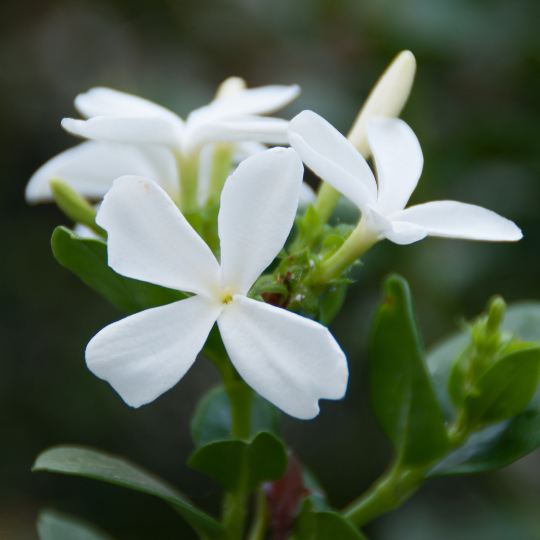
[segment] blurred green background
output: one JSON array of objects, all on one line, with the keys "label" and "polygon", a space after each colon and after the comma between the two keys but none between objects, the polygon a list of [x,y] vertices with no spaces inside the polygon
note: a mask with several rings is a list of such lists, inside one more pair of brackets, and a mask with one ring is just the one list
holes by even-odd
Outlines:
[{"label": "blurred green background", "polygon": [[[27,207],[22,194],[29,176],[48,159],[77,142],[60,128],[61,117],[76,115],[71,103],[76,94],[100,84],[152,99],[183,115],[210,100],[218,84],[229,75],[243,76],[250,86],[299,83],[304,93],[281,114],[288,119],[303,109],[313,109],[345,133],[379,74],[401,49],[411,49],[419,62],[416,84],[403,116],[418,135],[425,155],[424,173],[411,203],[448,198],[483,205],[517,222],[526,237],[517,244],[488,244],[431,239],[406,247],[381,242],[366,255],[343,311],[331,328],[348,355],[351,375],[348,396],[341,403],[323,402],[321,415],[311,423],[285,418],[283,435],[299,456],[319,476],[333,504],[341,508],[366,488],[383,470],[390,456],[388,445],[368,410],[366,340],[384,274],[396,270],[410,281],[427,345],[455,330],[460,317],[470,318],[480,312],[491,295],[499,292],[509,301],[540,297],[540,213],[540,2],[536,0],[249,0],[2,0],[0,7],[0,218],[2,250],[0,269],[0,539],[35,539],[34,524],[37,511],[46,504],[87,517],[122,540],[194,538],[180,518],[160,500],[89,480],[29,472],[34,457],[47,446],[60,443],[87,444],[127,456],[175,483],[205,508],[216,510],[220,494],[214,483],[183,465],[192,448],[187,427],[198,396],[218,379],[211,365],[201,358],[182,382],[157,401],[138,410],[129,409],[109,386],[92,375],[84,365],[84,346],[99,329],[123,316],[54,261],[48,242],[54,226],[68,222],[53,205]],[[483,476],[432,481],[400,510],[378,520],[366,530],[372,540],[540,539],[540,454],[536,452],[505,470]]]}]

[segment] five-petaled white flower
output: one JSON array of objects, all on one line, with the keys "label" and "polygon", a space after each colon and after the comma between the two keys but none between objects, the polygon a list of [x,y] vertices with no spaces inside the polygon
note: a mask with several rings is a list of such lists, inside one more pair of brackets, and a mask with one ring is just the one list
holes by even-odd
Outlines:
[{"label": "five-petaled white flower", "polygon": [[282,248],[293,224],[304,167],[293,149],[275,148],[255,155],[244,161],[227,181],[223,190],[218,221],[221,250],[221,265],[164,191],[152,181],[132,176],[119,178],[105,197],[97,217],[97,223],[108,232],[108,264],[117,272],[124,276],[195,294],[187,299],[137,313],[102,329],[89,343],[86,350],[87,365],[93,373],[109,382],[128,404],[135,407],[151,402],[178,382],[192,365],[216,320],[232,364],[244,380],[261,395],[290,415],[304,419],[315,417],[319,412],[318,399],[342,399],[347,386],[348,370],[345,355],[326,327],[286,310],[246,297],[249,289]]},{"label": "five-petaled white flower", "polygon": [[300,90],[297,85],[287,86],[276,85],[247,89],[242,78],[232,77],[223,82],[215,99],[209,104],[190,113],[185,122],[171,111],[145,99],[107,88],[95,88],[75,98],[75,107],[87,120],[63,119],[62,126],[71,133],[91,140],[83,143],[56,156],[34,173],[26,188],[26,198],[29,204],[53,200],[48,181],[58,177],[82,195],[92,199],[101,199],[111,187],[114,179],[127,174],[143,176],[155,181],[176,201],[179,195],[179,177],[175,153],[189,154],[212,142],[232,142],[237,161],[265,149],[259,142],[282,144],[287,142],[286,132],[288,121],[260,116],[281,109],[298,96]]},{"label": "five-petaled white flower", "polygon": [[400,119],[373,118],[367,122],[367,134],[377,172],[377,182],[366,161],[344,136],[320,116],[311,111],[304,111],[291,120],[289,128],[289,140],[291,145],[300,155],[305,164],[317,175],[336,189],[358,206],[362,214],[361,222],[363,241],[367,246],[385,238],[397,244],[409,244],[430,236],[489,241],[516,241],[522,238],[521,230],[511,221],[487,209],[477,206],[454,201],[433,201],[404,209],[418,182],[423,166],[423,155],[417,138],[409,126]]}]

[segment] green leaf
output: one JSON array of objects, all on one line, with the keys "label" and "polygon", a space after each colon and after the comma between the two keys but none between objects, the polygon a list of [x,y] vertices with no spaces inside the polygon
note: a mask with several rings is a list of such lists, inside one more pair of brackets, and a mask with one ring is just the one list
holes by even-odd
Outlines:
[{"label": "green leaf", "polygon": [[295,523],[294,534],[294,540],[365,540],[365,536],[361,533],[345,518],[335,512],[329,511],[314,511],[311,501],[306,499],[302,505],[302,509]]},{"label": "green leaf", "polygon": [[[463,446],[451,453],[429,473],[430,477],[485,472],[503,467],[523,457],[540,446],[540,391],[537,389],[526,409],[516,417],[488,426],[471,436]],[[469,344],[470,337],[462,332],[458,332],[437,345],[428,353],[428,364],[434,379],[437,393],[445,414],[449,420],[455,418],[455,411],[448,395],[448,379],[455,360]],[[540,342],[540,302],[523,302],[508,306],[506,317],[503,326],[503,330],[517,333],[520,339],[529,342]]]},{"label": "green leaf", "polygon": [[60,263],[75,273],[90,287],[105,297],[115,306],[121,310],[130,314],[153,307],[164,305],[188,297],[185,293],[144,282],[124,277],[113,271],[107,264],[107,243],[97,239],[81,238],[65,227],[56,227],[51,240],[54,256]]},{"label": "green leaf", "polygon": [[222,525],[214,519],[197,508],[185,497],[165,481],[135,464],[125,458],[100,451],[92,448],[80,446],[56,446],[46,450],[38,456],[32,470],[54,472],[91,478],[114,484],[159,497],[173,506],[191,525],[203,538],[212,540],[225,538],[225,531]]},{"label": "green leaf", "polygon": [[37,523],[37,529],[40,540],[115,540],[110,535],[89,522],[78,517],[51,509],[46,509],[40,512]]},{"label": "green leaf", "polygon": [[287,466],[287,455],[284,443],[273,434],[264,431],[259,433],[249,442],[237,439],[214,441],[196,450],[189,459],[188,466],[203,471],[216,480],[225,490],[232,491],[237,488],[240,482],[245,482],[248,491],[253,491],[262,481],[275,481],[285,473]]},{"label": "green leaf", "polygon": [[511,352],[502,357],[481,376],[476,383],[474,392],[466,397],[465,404],[469,420],[476,423],[486,423],[495,422],[511,418],[524,411],[535,393],[540,375],[540,348],[528,346]]},{"label": "green leaf", "polygon": [[424,358],[424,353],[411,295],[407,282],[401,276],[393,275],[386,280],[386,299],[379,309],[375,321],[372,333],[370,351],[371,390],[373,407],[379,423],[391,441],[403,465],[419,466],[427,464],[445,453],[450,448],[443,417]]},{"label": "green leaf", "polygon": [[[222,385],[218,385],[210,390],[199,402],[191,423],[191,434],[196,447],[204,446],[211,442],[228,439],[232,437],[232,413],[230,399]],[[278,436],[281,423],[281,412],[273,405],[255,392],[252,399],[251,426],[251,434],[253,435],[261,431],[268,431]]]}]

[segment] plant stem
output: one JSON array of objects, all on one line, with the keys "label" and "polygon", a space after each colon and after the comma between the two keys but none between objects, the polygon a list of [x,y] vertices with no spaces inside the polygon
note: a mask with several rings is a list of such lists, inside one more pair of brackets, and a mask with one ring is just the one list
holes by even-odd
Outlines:
[{"label": "plant stem", "polygon": [[225,181],[226,181],[232,166],[232,159],[233,155],[232,148],[232,144],[228,143],[219,143],[214,145],[214,150],[212,160],[212,165],[209,190],[207,204],[208,206],[219,203],[221,194]]},{"label": "plant stem", "polygon": [[364,494],[342,511],[342,514],[355,525],[361,528],[380,515],[393,509],[398,507],[413,495],[421,485],[427,468],[413,468],[403,469],[398,465],[392,468],[386,473]]},{"label": "plant stem", "polygon": [[326,182],[322,182],[317,194],[316,199],[314,203],[314,207],[319,216],[320,222],[320,228],[322,228],[328,221],[336,205],[341,197],[341,193]]},{"label": "plant stem", "polygon": [[[221,374],[224,387],[230,399],[232,415],[232,437],[237,439],[248,440],[251,434],[251,413],[253,397],[253,391],[239,376],[228,358],[226,362],[215,363]],[[247,469],[244,465],[237,488],[227,493],[224,500],[223,521],[228,531],[230,540],[241,540],[244,531],[248,493],[247,492]]]},{"label": "plant stem", "polygon": [[394,464],[371,488],[342,511],[343,516],[360,528],[367,524],[380,515],[400,506],[418,490],[426,480],[425,474],[451,452],[464,444],[468,438],[471,432],[467,424],[467,415],[463,412],[448,428],[448,438],[450,445],[448,450],[444,455],[430,463],[419,467],[403,467],[399,461]]},{"label": "plant stem", "polygon": [[199,159],[200,153],[197,151],[189,155],[185,155],[180,152],[175,152],[180,181],[180,208],[183,213],[190,213],[198,211],[198,187]]},{"label": "plant stem", "polygon": [[247,540],[263,540],[267,529],[268,514],[266,507],[266,499],[265,494],[260,488],[256,495],[255,514]]}]

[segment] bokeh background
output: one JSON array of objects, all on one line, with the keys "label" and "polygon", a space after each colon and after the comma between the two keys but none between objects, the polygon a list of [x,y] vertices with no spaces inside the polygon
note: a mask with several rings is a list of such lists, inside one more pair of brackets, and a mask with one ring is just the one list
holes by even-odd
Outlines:
[{"label": "bokeh background", "polygon": [[[365,489],[383,470],[389,458],[389,447],[368,410],[366,341],[384,275],[393,270],[405,275],[413,289],[425,342],[429,345],[456,329],[460,317],[470,318],[480,312],[491,295],[499,292],[509,301],[540,297],[540,67],[540,3],[536,0],[145,0],[1,0],[0,7],[0,536],[1,540],[37,539],[33,526],[38,510],[46,505],[85,516],[122,540],[195,538],[179,517],[160,500],[89,480],[29,472],[35,455],[49,445],[61,443],[87,444],[127,456],[173,482],[205,508],[217,509],[219,491],[209,479],[183,465],[192,449],[188,426],[198,395],[218,380],[212,366],[202,358],[183,381],[154,403],[133,411],[106,385],[84,367],[84,347],[97,330],[123,316],[55,261],[48,245],[53,228],[68,221],[53,205],[26,206],[22,193],[29,176],[46,160],[77,142],[60,128],[60,118],[75,115],[72,98],[93,86],[104,85],[152,99],[183,115],[210,100],[218,84],[229,75],[243,76],[250,86],[300,83],[303,94],[281,114],[288,119],[303,109],[313,109],[346,133],[376,78],[401,49],[412,49],[418,61],[418,74],[411,98],[403,115],[420,138],[425,157],[424,173],[411,202],[450,198],[488,207],[519,223],[526,237],[517,244],[500,245],[430,239],[405,248],[382,242],[366,255],[343,311],[331,328],[348,355],[351,375],[348,397],[341,403],[324,402],[320,416],[311,423],[285,418],[282,432],[299,457],[318,474],[333,504],[341,508]],[[379,519],[366,530],[373,540],[540,539],[540,454],[535,453],[503,471],[474,477],[432,481],[400,510]]]}]

